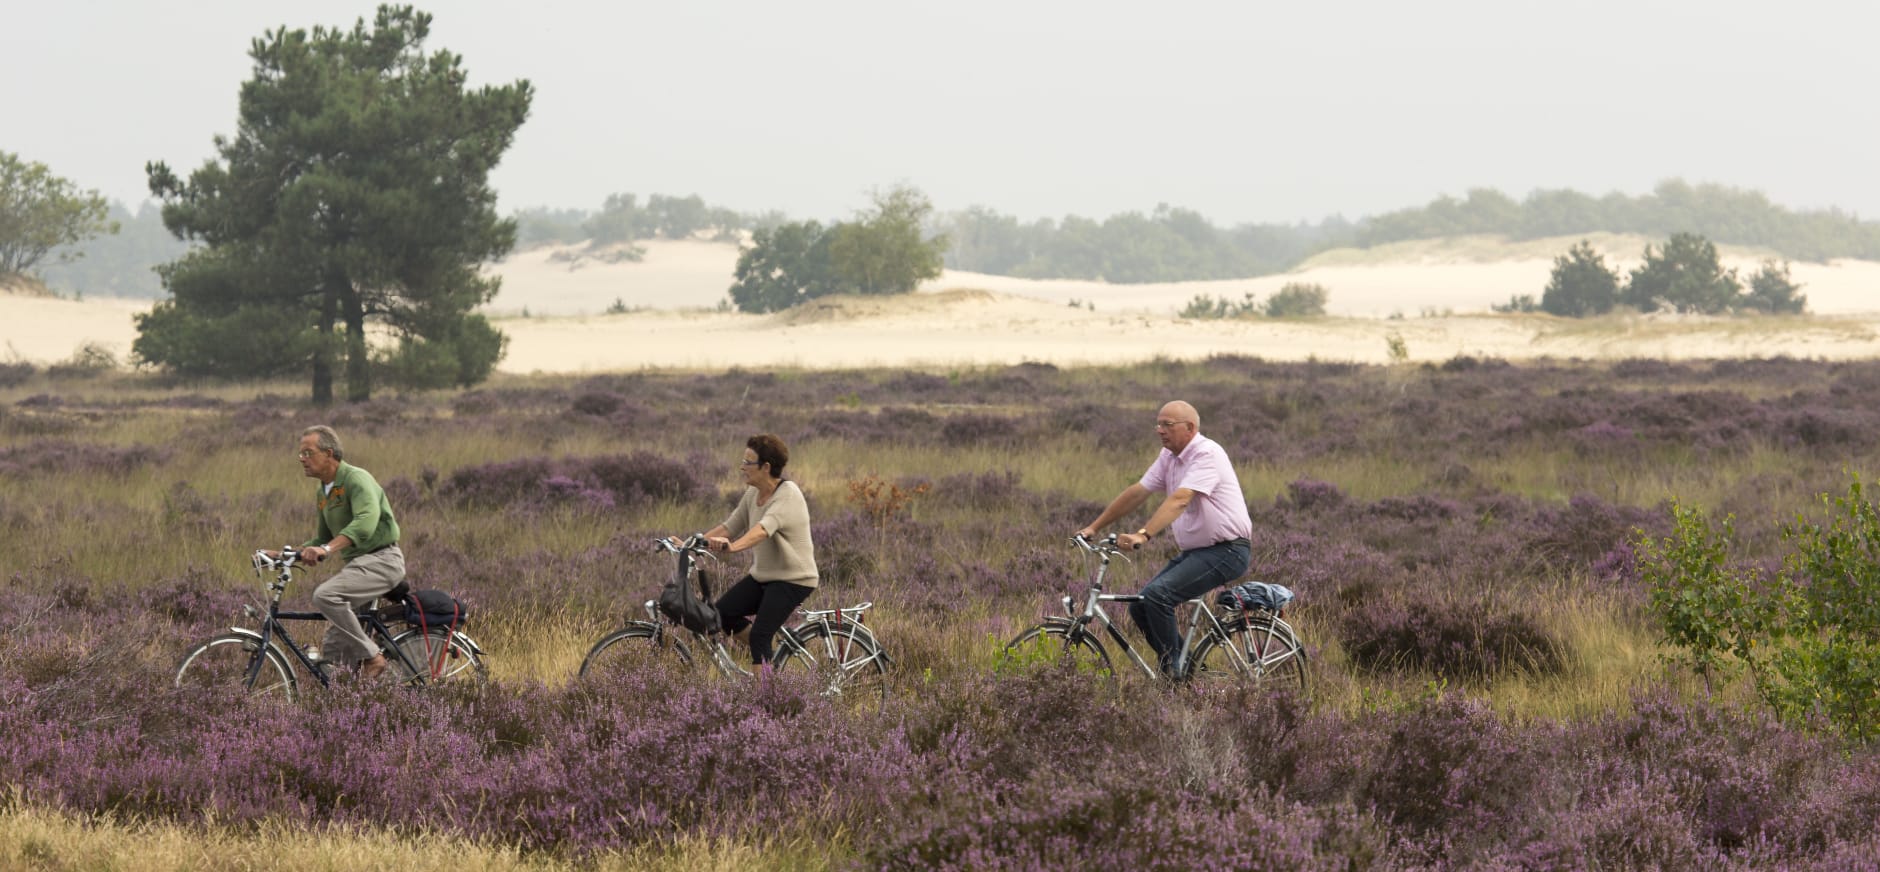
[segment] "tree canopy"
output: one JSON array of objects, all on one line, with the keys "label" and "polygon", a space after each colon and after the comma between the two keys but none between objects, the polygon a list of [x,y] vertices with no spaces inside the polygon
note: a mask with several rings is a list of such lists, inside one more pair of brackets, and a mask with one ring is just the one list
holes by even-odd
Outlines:
[{"label": "tree canopy", "polygon": [[873,207],[851,221],[825,228],[815,220],[755,230],[750,245],[741,249],[729,298],[742,311],[758,313],[778,311],[816,297],[837,293],[895,294],[913,291],[921,281],[940,276],[947,237],[924,235],[923,225],[932,208],[925,196],[913,188],[899,187],[875,195]]},{"label": "tree canopy", "polygon": [[1729,311],[1736,307],[1743,288],[1734,271],[1722,268],[1714,243],[1691,232],[1674,234],[1659,250],[1648,244],[1644,252],[1644,263],[1633,270],[1621,297],[1622,301],[1641,311],[1664,309],[1688,313],[1717,314]]},{"label": "tree canopy", "polygon": [[[499,280],[482,275],[478,265],[502,257],[515,243],[515,222],[498,218],[488,177],[528,114],[533,92],[528,81],[471,89],[459,55],[424,51],[432,17],[407,6],[380,6],[370,28],[362,19],[351,28],[277,29],[252,42],[253,77],[241,86],[237,135],[215,138],[218,155],[183,180],[161,161],[146,166],[152,192],[163,200],[163,223],[180,238],[202,244],[158,271],[172,296],[141,318],[133,351],[144,361],[191,375],[310,374],[314,401],[331,401],[335,376],[342,364],[348,399],[369,399],[375,372],[419,386],[474,383],[486,377],[502,354],[505,338],[473,309],[495,295]],[[378,324],[396,339],[396,350],[374,353],[367,344],[367,324]]]},{"label": "tree canopy", "polygon": [[[109,220],[106,201],[95,191],[80,191],[72,181],[53,175],[47,164],[25,161],[16,154],[0,151],[0,275],[24,275],[36,268],[55,249],[84,241],[103,233],[117,233],[117,224]],[[66,262],[80,256],[77,251],[66,251],[53,261]]]},{"label": "tree canopy", "polygon": [[1556,257],[1549,281],[1541,298],[1540,309],[1551,314],[1567,317],[1584,317],[1606,313],[1616,305],[1619,297],[1620,279],[1617,273],[1607,266],[1602,255],[1583,239],[1563,255]]},{"label": "tree canopy", "polygon": [[[1586,239],[1579,242],[1566,254],[1557,257],[1539,308],[1551,314],[1567,317],[1584,317],[1604,314],[1621,304],[1643,312],[1663,310],[1700,314],[1757,312],[1772,314],[1805,312],[1806,301],[1786,262],[1765,259],[1746,292],[1734,269],[1724,269],[1714,243],[1695,233],[1675,233],[1662,247],[1647,243],[1642,262],[1623,282]],[[1502,311],[1526,311],[1522,301],[1532,298],[1516,297],[1509,307],[1496,307]]]}]

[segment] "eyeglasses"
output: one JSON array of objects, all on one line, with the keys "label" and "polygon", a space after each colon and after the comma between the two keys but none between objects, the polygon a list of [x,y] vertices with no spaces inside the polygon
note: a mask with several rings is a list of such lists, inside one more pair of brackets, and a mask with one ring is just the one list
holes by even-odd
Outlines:
[{"label": "eyeglasses", "polygon": [[753,460],[745,460],[740,462],[740,467],[751,467],[761,465],[761,461]]},{"label": "eyeglasses", "polygon": [[1155,429],[1159,431],[1171,430],[1188,422],[1164,420],[1157,420],[1154,425]]},{"label": "eyeglasses", "polygon": [[312,449],[303,449],[297,452],[297,456],[301,459],[310,459],[316,455],[317,451]]}]

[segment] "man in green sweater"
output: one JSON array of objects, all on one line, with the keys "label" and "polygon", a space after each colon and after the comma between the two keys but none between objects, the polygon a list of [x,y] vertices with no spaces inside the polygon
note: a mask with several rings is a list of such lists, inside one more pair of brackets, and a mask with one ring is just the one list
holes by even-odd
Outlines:
[{"label": "man in green sweater", "polygon": [[374,679],[388,667],[387,657],[365,633],[353,609],[369,604],[396,586],[405,576],[404,558],[398,546],[399,530],[384,492],[369,472],[343,462],[343,448],[333,428],[321,424],[303,430],[297,453],[305,475],[320,480],[317,533],[300,548],[301,562],[313,566],[336,553],[347,565],[313,590],[314,605],[330,622],[322,646],[326,660],[343,664],[360,664],[360,680]]}]

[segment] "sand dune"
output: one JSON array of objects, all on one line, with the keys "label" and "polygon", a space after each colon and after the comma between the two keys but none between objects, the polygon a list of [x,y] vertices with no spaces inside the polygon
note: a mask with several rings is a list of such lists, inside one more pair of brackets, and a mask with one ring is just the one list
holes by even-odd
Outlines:
[{"label": "sand dune", "polygon": [[957,290],[887,298],[837,298],[818,301],[802,311],[761,316],[704,312],[655,312],[608,316],[502,320],[500,326],[512,339],[502,370],[514,372],[597,371],[651,367],[706,368],[922,366],[939,368],[1038,361],[1066,365],[1132,362],[1155,358],[1194,359],[1216,354],[1244,354],[1279,360],[1315,360],[1389,363],[1393,337],[1400,339],[1410,362],[1444,361],[1461,354],[1520,360],[1540,358],[1696,358],[1788,355],[1840,359],[1880,356],[1880,316],[1829,316],[1787,319],[1721,319],[1669,316],[1644,316],[1584,323],[1544,316],[1456,315],[1429,318],[1214,321],[1187,321],[1160,314],[1095,312],[1017,296]]},{"label": "sand dune", "polygon": [[[1116,284],[1080,279],[1033,280],[948,270],[923,290],[980,289],[1067,305],[1074,301],[1102,312],[1121,310],[1173,315],[1198,294],[1240,301],[1247,292],[1262,300],[1289,282],[1317,283],[1329,289],[1328,314],[1359,318],[1483,313],[1521,293],[1541,297],[1556,257],[1580,239],[1575,237],[1508,242],[1492,237],[1461,237],[1453,239],[1396,244],[1365,250],[1337,250],[1316,256],[1289,273],[1252,279],[1172,283]],[[630,308],[714,308],[726,299],[738,253],[729,243],[648,241],[643,262],[612,265],[554,260],[574,250],[546,248],[518,254],[492,270],[503,277],[505,287],[489,309],[503,314],[576,315],[602,313],[617,300]],[[1880,262],[1842,260],[1824,264],[1791,263],[1792,277],[1802,284],[1812,312],[1823,315],[1880,312]],[[1617,271],[1637,267],[1648,238],[1597,233],[1588,239]],[[1725,264],[1747,279],[1771,253],[1752,249],[1724,247],[1720,252]]]},{"label": "sand dune", "polygon": [[[1443,360],[1464,353],[1526,360],[1538,357],[1695,357],[1776,355],[1840,358],[1880,356],[1880,263],[1847,261],[1790,266],[1817,317],[1802,319],[1713,319],[1649,316],[1581,323],[1545,317],[1490,316],[1489,308],[1517,294],[1541,295],[1555,256],[1575,239],[1507,243],[1494,238],[1465,238],[1320,254],[1290,274],[1232,281],[1118,285],[1078,280],[1029,280],[950,271],[908,297],[825,300],[792,312],[763,317],[718,311],[736,267],[734,246],[698,241],[648,243],[641,262],[569,261],[569,251],[541,249],[517,254],[493,269],[504,285],[487,310],[512,338],[506,372],[590,371],[663,367],[840,367],[885,365],[961,366],[1040,361],[1070,365],[1235,353],[1274,358],[1386,362],[1392,336],[1400,337],[1411,361]],[[149,304],[96,298],[82,302],[0,294],[0,342],[10,357],[44,363],[62,360],[88,340],[126,357],[135,334],[130,318]],[[1172,315],[1198,294],[1238,301],[1249,292],[1261,299],[1291,281],[1319,283],[1329,289],[1329,319],[1303,322],[1178,320]],[[1605,236],[1593,240],[1620,270],[1635,265],[1645,239]],[[1748,275],[1766,255],[1763,251],[1724,249],[1725,263]],[[602,314],[617,302],[630,313]]]}]

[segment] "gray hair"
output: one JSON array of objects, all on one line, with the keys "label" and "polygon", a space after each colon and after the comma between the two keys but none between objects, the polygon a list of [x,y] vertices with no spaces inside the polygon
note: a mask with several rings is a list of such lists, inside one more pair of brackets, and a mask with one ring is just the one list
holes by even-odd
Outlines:
[{"label": "gray hair", "polygon": [[302,438],[310,434],[318,435],[317,447],[332,454],[335,460],[343,460],[343,451],[340,440],[333,428],[326,425],[315,425],[306,428],[301,434]]}]

